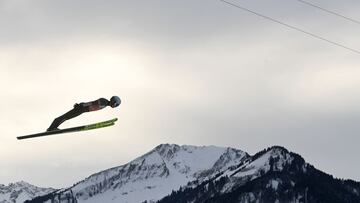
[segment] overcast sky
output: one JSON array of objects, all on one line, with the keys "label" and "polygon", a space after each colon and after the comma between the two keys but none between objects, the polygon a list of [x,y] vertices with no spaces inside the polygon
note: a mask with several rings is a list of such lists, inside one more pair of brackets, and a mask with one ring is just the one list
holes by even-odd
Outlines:
[{"label": "overcast sky", "polygon": [[[309,36],[228,5],[218,0],[150,0],[145,1],[55,0],[0,0],[0,144],[0,183],[5,184],[22,180],[38,186],[59,188],[69,186],[95,172],[124,164],[145,153],[161,143],[228,146],[243,150],[251,154],[273,145],[280,145],[303,156],[305,160],[320,169],[337,177],[360,180],[360,124],[360,55]],[[360,25],[340,18],[292,0],[234,0],[233,2],[333,41],[360,50]],[[109,98],[113,95],[119,95],[123,102],[120,108],[87,113],[63,124],[61,128],[70,127],[118,117],[119,121],[115,126],[98,130],[18,141],[15,137],[45,131],[53,119],[71,109],[74,103],[91,101],[102,97]],[[314,3],[360,21],[360,2],[356,0],[308,0]]]}]

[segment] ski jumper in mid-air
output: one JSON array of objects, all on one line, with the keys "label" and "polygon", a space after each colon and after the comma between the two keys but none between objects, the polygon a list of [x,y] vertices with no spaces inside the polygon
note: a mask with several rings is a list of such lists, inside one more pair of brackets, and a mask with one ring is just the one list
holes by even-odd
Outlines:
[{"label": "ski jumper in mid-air", "polygon": [[101,98],[97,100],[89,102],[76,103],[73,109],[61,116],[55,119],[47,130],[48,131],[52,131],[59,130],[58,128],[61,124],[67,120],[71,119],[80,115],[83,113],[88,112],[100,110],[108,106],[110,106],[113,108],[118,107],[121,103],[121,99],[117,96],[112,96],[110,100],[110,101],[104,98]]}]

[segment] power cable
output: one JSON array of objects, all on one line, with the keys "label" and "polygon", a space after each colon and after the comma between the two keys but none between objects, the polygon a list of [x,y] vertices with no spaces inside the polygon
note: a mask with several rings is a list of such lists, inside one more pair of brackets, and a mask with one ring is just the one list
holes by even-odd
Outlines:
[{"label": "power cable", "polygon": [[225,0],[219,0],[227,4],[237,8],[248,12],[254,14],[258,16],[274,22],[287,27],[294,30],[301,32],[312,37],[326,42],[339,47],[346,49],[355,53],[360,54],[360,51],[346,46],[337,42],[335,42],[320,36],[304,30],[302,29],[291,25],[280,21],[275,19],[259,13],[251,10],[247,8],[241,6],[227,1]]},{"label": "power cable", "polygon": [[355,23],[358,24],[360,24],[360,21],[354,19],[349,17],[347,17],[343,15],[338,13],[324,8],[314,4],[307,1],[301,0],[295,0],[299,2],[315,8],[319,9],[323,11],[334,15],[342,18]]}]

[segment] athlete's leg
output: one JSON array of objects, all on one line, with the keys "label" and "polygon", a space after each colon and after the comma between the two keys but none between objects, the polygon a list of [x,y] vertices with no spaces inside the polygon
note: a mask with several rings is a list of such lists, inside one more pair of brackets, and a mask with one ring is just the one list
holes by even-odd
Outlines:
[{"label": "athlete's leg", "polygon": [[54,119],[54,120],[50,126],[47,130],[48,131],[57,130],[58,126],[60,125],[67,120],[71,119],[80,115],[85,112],[85,109],[80,107],[76,107],[71,110],[63,115],[58,117],[59,118]]}]

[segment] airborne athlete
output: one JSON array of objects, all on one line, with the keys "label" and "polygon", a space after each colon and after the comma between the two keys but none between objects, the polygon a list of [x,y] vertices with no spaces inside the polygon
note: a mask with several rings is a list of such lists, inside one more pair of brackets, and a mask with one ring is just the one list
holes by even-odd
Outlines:
[{"label": "airborne athlete", "polygon": [[121,99],[117,96],[112,96],[109,102],[106,98],[101,98],[97,100],[89,102],[84,103],[84,102],[78,104],[78,103],[74,104],[74,108],[68,112],[61,116],[55,119],[47,130],[48,131],[60,130],[57,127],[67,120],[71,119],[80,115],[83,113],[88,112],[100,110],[108,106],[110,106],[113,108],[118,107],[121,103]]},{"label": "airborne athlete", "polygon": [[47,130],[48,131],[44,132],[17,137],[19,140],[38,137],[58,134],[75,132],[91,130],[101,128],[108,127],[114,125],[118,119],[116,118],[96,123],[80,126],[63,129],[58,129],[59,125],[60,125],[67,120],[71,119],[80,115],[86,112],[96,111],[104,108],[110,106],[113,108],[118,107],[121,103],[121,99],[117,96],[112,96],[110,101],[104,98],[99,99],[94,101],[83,103],[85,102],[75,104],[73,109],[61,116],[55,119]]}]

